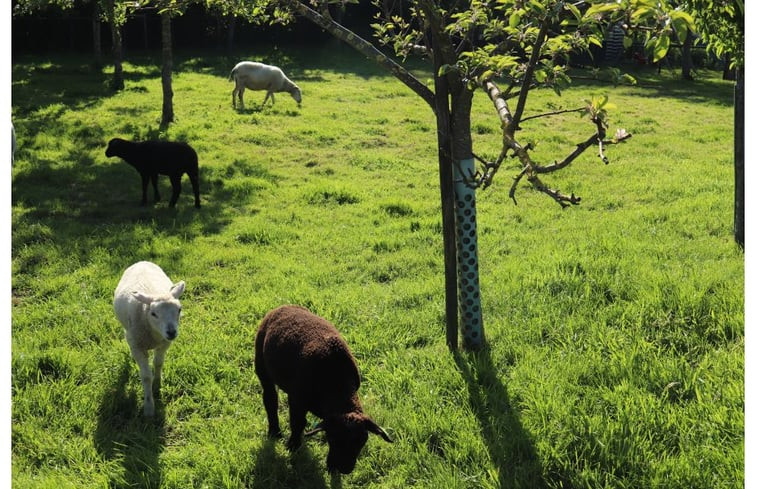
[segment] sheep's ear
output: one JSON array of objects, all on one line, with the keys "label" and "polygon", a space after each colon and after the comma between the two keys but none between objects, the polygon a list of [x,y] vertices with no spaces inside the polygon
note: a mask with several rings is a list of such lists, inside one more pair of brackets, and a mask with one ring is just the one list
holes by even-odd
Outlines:
[{"label": "sheep's ear", "polygon": [[176,300],[180,297],[183,292],[185,288],[185,283],[184,281],[180,281],[172,287],[170,293]]},{"label": "sheep's ear", "polygon": [[316,434],[324,430],[323,422],[321,422],[316,425],[313,429],[305,432],[304,436],[308,437]]},{"label": "sheep's ear", "polygon": [[132,294],[139,302],[143,303],[148,305],[153,302],[153,298],[150,296],[138,291],[133,291]]},{"label": "sheep's ear", "polygon": [[365,419],[366,429],[370,432],[378,435],[386,441],[393,444],[393,441],[386,432],[371,419],[367,417]]}]

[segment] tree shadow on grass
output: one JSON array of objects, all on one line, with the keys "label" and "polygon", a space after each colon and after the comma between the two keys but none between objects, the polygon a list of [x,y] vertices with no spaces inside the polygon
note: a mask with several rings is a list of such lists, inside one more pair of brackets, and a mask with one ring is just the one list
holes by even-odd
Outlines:
[{"label": "tree shadow on grass", "polygon": [[131,375],[137,375],[132,368],[133,360],[125,354],[118,376],[106,390],[101,400],[98,412],[98,421],[94,438],[95,448],[105,460],[122,460],[123,472],[122,477],[117,477],[110,481],[109,487],[122,488],[159,488],[162,480],[159,457],[165,446],[165,411],[159,396],[155,396],[156,406],[156,415],[152,418],[146,418],[142,415],[141,384],[138,392],[126,390]]},{"label": "tree shadow on grass", "polygon": [[498,373],[491,358],[489,348],[485,347],[482,351],[471,353],[455,352],[454,356],[456,364],[467,384],[470,405],[476,415],[489,455],[499,474],[498,485],[501,489],[520,488],[536,489],[546,487],[542,472],[542,467],[529,433],[523,428],[518,414],[512,405],[506,388],[498,377]]},{"label": "tree shadow on grass", "polygon": [[[622,84],[617,87],[629,91],[635,96],[646,98],[657,98],[666,97],[679,99],[684,101],[688,104],[695,103],[710,105],[718,105],[728,107],[733,105],[733,88],[726,82],[708,77],[704,75],[692,81],[686,81],[670,75],[657,75],[655,70],[627,66],[621,67],[621,71],[626,72],[637,78],[637,85]],[[583,87],[613,88],[613,84],[608,81],[590,79],[592,75],[577,69],[571,86],[578,88]]]},{"label": "tree shadow on grass", "polygon": [[[148,204],[140,207],[141,181],[137,171],[119,159],[106,160],[104,153],[107,137],[98,125],[73,130],[77,145],[60,159],[51,159],[39,150],[27,149],[24,162],[16,167],[12,182],[12,201],[14,209],[12,247],[14,257],[28,245],[45,242],[64,247],[82,263],[88,263],[94,251],[105,249],[110,250],[106,256],[98,252],[98,257],[108,263],[113,273],[120,273],[129,260],[152,258],[144,250],[173,235],[189,244],[198,237],[220,234],[240,211],[248,214],[258,212],[251,205],[264,187],[259,181],[275,182],[277,178],[258,162],[239,159],[232,161],[226,166],[203,167],[200,162],[200,196],[202,208],[196,210],[189,178],[182,178],[182,190],[175,208],[168,208],[171,192],[168,177],[161,176],[157,179],[162,201],[155,203],[151,186],[148,190]],[[18,272],[26,271],[20,262]]]},{"label": "tree shadow on grass", "polygon": [[[250,489],[285,489],[289,488],[308,489],[327,489],[327,485],[323,473],[323,467],[304,442],[300,448],[289,456],[281,455],[276,449],[276,440],[266,439],[254,455],[255,465],[249,477],[251,479],[247,485]],[[331,489],[341,489],[341,484],[340,478],[332,478]]]}]

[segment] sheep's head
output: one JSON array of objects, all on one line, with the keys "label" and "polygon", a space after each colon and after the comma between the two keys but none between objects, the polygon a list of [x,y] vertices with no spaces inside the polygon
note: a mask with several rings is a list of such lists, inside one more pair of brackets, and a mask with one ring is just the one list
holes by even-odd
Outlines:
[{"label": "sheep's head", "polygon": [[292,88],[289,92],[293,99],[297,102],[298,106],[300,106],[302,99],[301,92],[298,86],[294,84],[292,84]]},{"label": "sheep's head", "polygon": [[121,149],[126,141],[122,139],[118,138],[112,138],[109,142],[105,153],[106,157],[118,156],[122,153]]},{"label": "sheep's head", "polygon": [[147,319],[152,329],[167,341],[173,341],[178,335],[178,329],[181,310],[181,304],[178,299],[184,290],[185,286],[185,282],[181,281],[172,287],[168,295],[162,296],[154,296],[135,291],[131,293],[138,301],[148,306]]},{"label": "sheep's head", "polygon": [[347,414],[325,418],[317,427],[305,435],[311,435],[320,431],[325,431],[329,447],[327,458],[327,469],[333,473],[337,471],[343,474],[349,474],[354,469],[358,455],[367,441],[369,432],[379,435],[387,442],[393,442],[386,432],[367,416],[357,412],[352,412]]}]

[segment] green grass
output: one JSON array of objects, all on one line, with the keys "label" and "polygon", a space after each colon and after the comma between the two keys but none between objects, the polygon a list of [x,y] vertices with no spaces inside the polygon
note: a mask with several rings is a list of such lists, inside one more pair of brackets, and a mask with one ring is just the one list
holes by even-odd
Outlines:
[{"label": "green grass", "polygon": [[[711,74],[690,85],[668,77],[642,76],[642,86],[609,88],[582,82],[559,98],[550,92],[534,92],[526,112],[581,105],[583,100],[606,91],[617,106],[610,122],[635,134],[627,144],[610,148],[607,167],[589,151],[565,171],[544,178],[550,185],[582,196],[582,205],[563,211],[544,195],[522,186],[515,207],[506,195],[517,164],[508,161],[492,187],[478,196],[482,301],[489,348],[478,354],[450,354],[445,345],[442,250],[434,119],[430,110],[407,88],[350,51],[274,50],[260,48],[234,57],[177,55],[174,83],[176,122],[165,130],[159,126],[161,93],[157,58],[128,58],[124,92],[108,91],[109,71],[93,71],[83,58],[13,60],[13,115],[19,141],[12,181],[12,474],[14,487],[317,488],[327,487],[438,488],[730,488],[744,485],[744,376],[743,255],[732,242],[732,113],[730,86]],[[364,407],[396,439],[393,445],[372,436],[351,475],[332,480],[325,471],[326,443],[316,437],[291,457],[282,444],[266,441],[265,415],[253,363],[254,330],[266,311],[283,303],[301,303],[338,325],[360,363]],[[187,281],[180,335],[168,353],[156,420],[142,419],[139,378],[111,306],[113,291],[125,267],[143,258],[159,263],[172,279]],[[175,210],[167,209],[168,181],[160,180],[164,202],[141,209],[138,174],[123,162],[103,156],[109,138],[163,137],[191,142],[200,156],[203,209],[194,210],[188,180]],[[232,110],[228,69],[244,58],[278,62],[303,90],[302,110],[284,93],[273,107],[259,108],[263,92],[247,92],[245,112]],[[527,122],[523,134],[537,145],[533,155],[545,163],[563,157],[591,133],[591,123],[570,115]],[[480,94],[475,97],[473,125],[476,153],[490,157],[498,153],[496,120],[490,103]],[[287,404],[282,401],[281,422],[288,429]]]}]

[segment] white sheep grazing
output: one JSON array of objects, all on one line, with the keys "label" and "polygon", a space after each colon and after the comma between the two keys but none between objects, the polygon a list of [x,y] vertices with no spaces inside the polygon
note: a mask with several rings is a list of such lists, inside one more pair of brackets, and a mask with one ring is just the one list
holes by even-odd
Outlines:
[{"label": "white sheep grazing", "polygon": [[267,93],[262,105],[264,106],[270,96],[273,105],[275,102],[274,97],[274,93],[281,92],[288,92],[300,107],[301,101],[301,92],[298,86],[286,77],[280,68],[256,62],[242,61],[235,66],[230,73],[229,80],[235,82],[235,87],[232,93],[232,105],[236,108],[236,96],[238,95],[241,107],[244,110],[243,94],[246,87],[251,90],[266,90]]},{"label": "white sheep grazing", "polygon": [[[160,389],[161,373],[166,352],[172,341],[177,337],[181,305],[178,299],[186,287],[184,280],[174,284],[157,264],[145,261],[141,261],[132,265],[126,269],[115,291],[113,304],[116,316],[125,329],[125,337],[134,359],[139,367],[144,394],[144,416],[153,416],[155,412],[153,387],[157,393]],[[154,350],[154,377],[149,364],[149,350]]]}]

